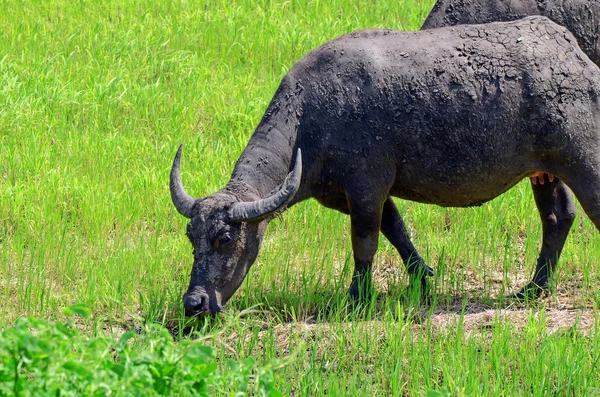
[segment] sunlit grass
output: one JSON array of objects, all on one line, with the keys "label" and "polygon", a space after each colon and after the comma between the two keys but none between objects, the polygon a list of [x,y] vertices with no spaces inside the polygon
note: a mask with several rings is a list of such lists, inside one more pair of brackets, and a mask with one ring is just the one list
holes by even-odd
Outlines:
[{"label": "sunlit grass", "polygon": [[[63,309],[77,302],[91,308],[95,321],[126,329],[142,319],[168,326],[173,332],[203,328],[204,320],[189,322],[183,318],[181,299],[191,267],[191,247],[184,234],[186,220],[174,210],[168,193],[168,173],[177,144],[185,143],[182,165],[184,184],[194,196],[208,195],[223,186],[285,72],[303,55],[328,39],[369,26],[417,31],[434,1],[264,1],[162,2],[130,1],[84,2],[0,2],[0,324],[8,325],[24,314],[59,320]],[[297,341],[305,346],[292,366],[278,371],[280,389],[298,395],[379,395],[421,393],[429,389],[452,391],[452,395],[499,394],[563,393],[556,390],[589,391],[595,379],[597,336],[572,333],[548,334],[542,317],[518,329],[507,322],[495,322],[473,339],[460,325],[438,333],[427,328],[427,315],[441,313],[460,314],[473,305],[493,310],[511,307],[503,298],[531,278],[541,239],[541,226],[528,183],[524,182],[500,198],[476,209],[450,209],[397,201],[417,248],[435,271],[431,309],[417,305],[406,293],[408,278],[396,250],[382,237],[375,265],[376,285],[381,293],[364,312],[349,307],[346,292],[353,267],[348,218],[309,201],[298,204],[270,225],[261,254],[240,290],[228,304],[230,314],[258,305],[259,313],[237,320],[233,347],[236,354],[268,358],[288,354]],[[550,300],[530,306],[531,315],[566,299],[572,310],[596,309],[600,238],[581,210],[566,245]]]}]

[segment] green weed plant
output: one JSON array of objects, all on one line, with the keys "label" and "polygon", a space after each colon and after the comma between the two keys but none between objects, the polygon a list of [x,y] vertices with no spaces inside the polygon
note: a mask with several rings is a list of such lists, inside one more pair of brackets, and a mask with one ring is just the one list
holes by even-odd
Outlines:
[{"label": "green weed plant", "polygon": [[[45,320],[28,317],[16,319],[15,325],[0,332],[0,396],[205,396],[244,396],[250,394],[255,396],[274,397],[283,396],[275,388],[272,367],[259,365],[250,357],[237,361],[229,359],[224,365],[219,365],[213,349],[197,340],[185,339],[175,343],[167,328],[152,323],[139,332],[127,331],[117,338],[106,336],[89,336],[77,330],[74,322],[49,322]],[[89,315],[89,310],[78,305],[67,310],[67,314]]]}]

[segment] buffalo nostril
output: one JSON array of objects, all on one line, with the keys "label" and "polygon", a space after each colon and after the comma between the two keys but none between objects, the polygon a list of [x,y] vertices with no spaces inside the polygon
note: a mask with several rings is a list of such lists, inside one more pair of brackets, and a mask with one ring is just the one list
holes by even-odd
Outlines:
[{"label": "buffalo nostril", "polygon": [[207,314],[209,311],[209,297],[205,294],[185,294],[183,300],[186,316],[192,316],[200,314]]}]

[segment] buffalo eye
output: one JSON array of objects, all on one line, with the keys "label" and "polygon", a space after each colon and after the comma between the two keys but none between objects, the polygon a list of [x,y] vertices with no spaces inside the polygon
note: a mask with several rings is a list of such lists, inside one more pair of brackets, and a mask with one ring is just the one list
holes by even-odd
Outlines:
[{"label": "buffalo eye", "polygon": [[229,233],[225,233],[214,239],[212,243],[212,247],[215,249],[219,249],[221,247],[226,245],[232,241],[232,237]]}]

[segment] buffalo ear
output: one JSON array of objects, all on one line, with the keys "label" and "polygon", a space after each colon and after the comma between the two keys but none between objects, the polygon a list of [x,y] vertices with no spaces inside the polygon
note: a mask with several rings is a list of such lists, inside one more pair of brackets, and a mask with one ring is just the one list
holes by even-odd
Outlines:
[{"label": "buffalo ear", "polygon": [[259,221],[264,219],[281,209],[291,201],[299,189],[300,185],[302,170],[302,165],[301,150],[298,148],[294,169],[287,176],[282,186],[277,192],[266,198],[251,202],[241,202],[233,204],[228,212],[229,220],[233,222],[240,222]]}]

